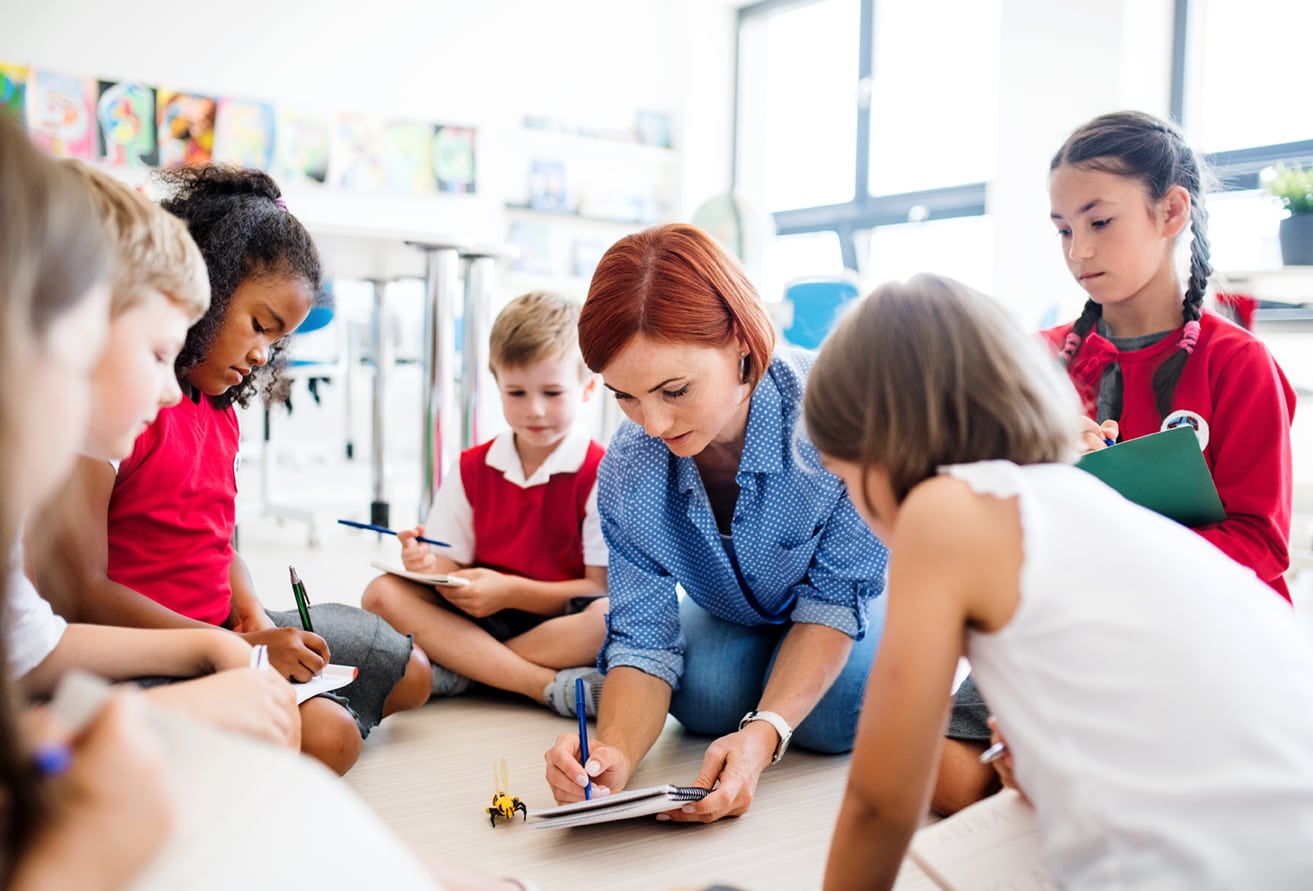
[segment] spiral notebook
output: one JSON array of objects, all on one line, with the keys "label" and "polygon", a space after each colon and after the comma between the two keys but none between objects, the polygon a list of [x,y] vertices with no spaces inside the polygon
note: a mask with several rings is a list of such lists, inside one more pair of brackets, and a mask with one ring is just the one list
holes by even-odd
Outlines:
[{"label": "spiral notebook", "polygon": [[648,816],[676,809],[688,802],[700,800],[710,793],[710,789],[699,787],[682,787],[667,784],[620,792],[609,795],[535,811],[529,815],[529,820],[537,828],[564,828]]}]

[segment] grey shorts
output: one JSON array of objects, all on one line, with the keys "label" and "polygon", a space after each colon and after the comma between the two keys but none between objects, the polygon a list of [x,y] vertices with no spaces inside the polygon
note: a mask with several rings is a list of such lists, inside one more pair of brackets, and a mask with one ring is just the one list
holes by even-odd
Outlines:
[{"label": "grey shorts", "polygon": [[955,694],[947,730],[945,734],[947,738],[976,742],[987,742],[990,738],[990,731],[987,722],[991,712],[975,684],[972,676],[968,675],[962,682]]}]

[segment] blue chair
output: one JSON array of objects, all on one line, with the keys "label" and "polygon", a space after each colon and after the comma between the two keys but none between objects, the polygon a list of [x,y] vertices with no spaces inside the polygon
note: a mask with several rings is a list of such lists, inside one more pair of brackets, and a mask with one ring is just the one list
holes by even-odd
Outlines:
[{"label": "blue chair", "polygon": [[785,287],[785,300],[792,305],[792,323],[782,331],[782,337],[791,344],[813,350],[817,349],[836,321],[843,306],[857,297],[859,292],[855,282],[845,277],[813,277],[793,280]]}]

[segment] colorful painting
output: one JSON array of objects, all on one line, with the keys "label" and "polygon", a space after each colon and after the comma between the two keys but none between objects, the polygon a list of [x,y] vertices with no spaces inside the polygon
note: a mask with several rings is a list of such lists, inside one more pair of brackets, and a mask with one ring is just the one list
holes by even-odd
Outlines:
[{"label": "colorful painting", "polygon": [[281,110],[279,116],[275,146],[275,177],[285,188],[289,183],[309,181],[321,184],[327,182],[333,129],[329,118],[292,111]]},{"label": "colorful painting", "polygon": [[154,88],[133,82],[112,82],[100,81],[96,115],[98,123],[98,157],[108,165],[141,169],[157,166],[159,157],[155,113],[156,95]]},{"label": "colorful painting", "polygon": [[26,91],[26,119],[33,143],[54,156],[92,160],[96,147],[95,111],[96,83],[92,78],[60,74],[46,71],[34,70],[30,74]]},{"label": "colorful painting", "polygon": [[381,122],[359,115],[342,115],[338,119],[331,154],[330,177],[332,184],[348,191],[375,193],[382,192],[384,181],[383,141]]},{"label": "colorful painting", "polygon": [[221,98],[218,103],[214,133],[213,160],[218,163],[226,163],[266,171],[272,166],[275,137],[275,115],[273,105],[266,102]]},{"label": "colorful painting", "polygon": [[418,195],[432,193],[436,187],[435,173],[430,162],[433,138],[432,125],[414,122],[396,122],[385,125],[383,132],[383,153],[385,169],[385,191],[392,194],[407,195]]},{"label": "colorful painting", "polygon": [[0,63],[0,115],[13,118],[21,122],[24,118],[26,83],[29,69],[25,66],[7,63]]},{"label": "colorful painting", "polygon": [[438,190],[444,192],[472,193],[476,191],[476,132],[474,128],[456,127],[439,125],[434,128],[432,151],[433,169],[437,179]]},{"label": "colorful painting", "polygon": [[158,91],[158,138],[160,166],[167,168],[208,163],[212,160],[217,103],[213,97],[162,90]]}]

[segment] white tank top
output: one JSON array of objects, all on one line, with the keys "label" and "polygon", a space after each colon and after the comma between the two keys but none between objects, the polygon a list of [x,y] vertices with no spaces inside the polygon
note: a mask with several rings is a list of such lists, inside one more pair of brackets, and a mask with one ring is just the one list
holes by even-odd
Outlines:
[{"label": "white tank top", "polygon": [[1190,530],[1129,502],[1088,474],[1067,465],[1024,466],[991,461],[942,469],[980,493],[1019,498],[1024,550],[1019,605],[1009,624],[995,633],[969,632],[966,652],[978,683],[1013,751],[1017,780],[1038,809],[1043,858],[1066,888],[1313,889],[1313,651],[1299,630],[1290,606],[1254,575]]}]

